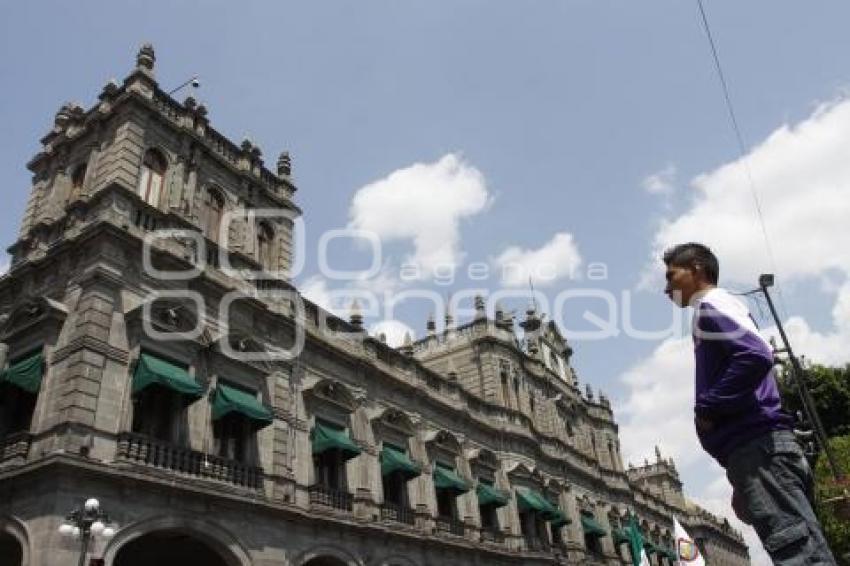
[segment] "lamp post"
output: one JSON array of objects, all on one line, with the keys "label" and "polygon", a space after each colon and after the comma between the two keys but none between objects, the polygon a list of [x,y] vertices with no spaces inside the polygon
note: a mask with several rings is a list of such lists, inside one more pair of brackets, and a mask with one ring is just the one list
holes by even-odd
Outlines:
[{"label": "lamp post", "polygon": [[58,529],[59,533],[64,536],[80,540],[80,547],[79,566],[84,566],[89,544],[92,537],[100,537],[108,539],[115,535],[116,526],[110,523],[108,515],[101,509],[99,501],[94,498],[89,498],[79,507],[70,512]]},{"label": "lamp post", "polygon": [[179,85],[167,93],[170,96],[174,94],[183,88],[190,85],[196,89],[200,87],[200,81],[198,76],[194,75],[189,79]]},{"label": "lamp post", "polygon": [[804,370],[800,362],[794,354],[787,336],[778,315],[768,290],[774,283],[774,276],[770,274],[762,274],[759,278],[759,290],[764,296],[783,343],[784,349],[779,351],[785,352],[790,360],[792,369],[791,373],[799,390],[804,411],[815,432],[818,442],[824,451],[833,476],[836,480],[841,479],[842,475],[831,449],[828,444],[826,434],[822,424],[813,399],[804,378]]}]

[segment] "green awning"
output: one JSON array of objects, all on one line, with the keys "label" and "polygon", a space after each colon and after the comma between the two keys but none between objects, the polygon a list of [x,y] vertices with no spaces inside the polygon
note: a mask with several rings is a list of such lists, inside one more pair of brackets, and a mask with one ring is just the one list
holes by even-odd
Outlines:
[{"label": "green awning", "polygon": [[381,474],[384,476],[397,472],[401,473],[405,479],[409,480],[421,474],[421,467],[417,464],[411,461],[407,454],[402,450],[384,443],[381,454]]},{"label": "green awning", "polygon": [[552,527],[559,528],[571,523],[572,522],[563,511],[559,509],[556,514],[556,517],[552,519],[551,524]]},{"label": "green awning", "polygon": [[487,506],[501,507],[507,505],[510,498],[509,494],[495,488],[491,485],[479,482],[476,488],[476,492],[478,500],[478,505],[482,507]]},{"label": "green awning", "polygon": [[259,402],[256,397],[242,390],[223,384],[218,384],[213,394],[212,403],[212,419],[217,420],[231,413],[239,413],[254,422],[256,426],[261,427],[267,426],[273,422],[273,415],[270,409]]},{"label": "green awning", "polygon": [[628,535],[624,529],[615,528],[611,532],[612,537],[615,545],[616,546],[629,542]]},{"label": "green awning", "polygon": [[528,509],[540,513],[543,518],[548,521],[555,520],[558,516],[559,510],[543,496],[534,490],[526,488],[518,488],[516,492],[518,504],[520,509]]},{"label": "green awning", "polygon": [[453,469],[438,462],[434,468],[433,475],[435,488],[440,489],[444,489],[452,491],[458,494],[466,493],[469,489],[468,483],[456,473]]},{"label": "green awning", "polygon": [[30,393],[37,393],[40,387],[43,369],[43,355],[41,350],[25,358],[12,363],[9,368],[0,372],[0,384],[5,383],[13,385]]},{"label": "green awning", "polygon": [[585,514],[581,514],[581,524],[585,535],[592,536],[598,538],[607,536],[607,531],[592,516]]},{"label": "green awning", "polygon": [[360,449],[348,435],[344,429],[338,428],[317,422],[314,427],[311,433],[313,455],[321,454],[329,450],[338,449],[345,460],[353,458],[361,453]]},{"label": "green awning", "polygon": [[644,549],[648,555],[654,553],[658,551],[658,547],[650,541],[648,540],[644,540]]},{"label": "green awning", "polygon": [[153,385],[163,386],[183,395],[196,399],[203,395],[203,389],[189,374],[185,369],[169,362],[147,353],[142,353],[136,366],[133,378],[132,393],[136,394],[147,387]]}]

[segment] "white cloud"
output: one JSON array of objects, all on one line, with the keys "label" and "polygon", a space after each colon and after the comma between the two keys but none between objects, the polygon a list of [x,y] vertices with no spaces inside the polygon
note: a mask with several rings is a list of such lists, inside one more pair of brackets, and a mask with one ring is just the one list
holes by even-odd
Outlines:
[{"label": "white cloud", "polygon": [[524,249],[517,246],[510,247],[501,252],[493,261],[500,272],[502,284],[509,287],[519,287],[528,285],[530,277],[535,285],[544,286],[551,284],[560,279],[571,277],[577,268],[581,265],[582,259],[577,246],[572,235],[565,232],[555,233],[551,240],[536,250]]},{"label": "white cloud", "polygon": [[679,466],[686,466],[696,461],[702,453],[694,429],[692,411],[694,392],[694,366],[692,341],[690,337],[667,339],[657,347],[649,358],[643,360],[625,372],[620,379],[628,388],[628,397],[616,411],[622,423],[621,432],[623,454],[626,460],[637,464],[652,452],[654,445],[660,445],[664,453],[673,457]]},{"label": "white cloud", "polygon": [[675,191],[676,167],[669,163],[666,167],[644,178],[641,184],[645,191],[651,194],[658,195],[669,196]]},{"label": "white cloud", "polygon": [[327,284],[327,282],[322,276],[313,276],[306,280],[299,288],[301,294],[307,299],[329,312],[333,312],[333,298]]},{"label": "white cloud", "polygon": [[404,341],[405,335],[409,334],[412,339],[415,339],[415,332],[408,326],[402,322],[397,320],[385,320],[372,325],[369,329],[370,335],[377,337],[381,334],[384,334],[388,345],[394,348],[400,347]]},{"label": "white cloud", "polygon": [[417,264],[421,272],[426,275],[441,267],[460,265],[463,255],[460,246],[460,221],[481,212],[489,203],[489,195],[483,174],[456,154],[447,154],[434,163],[419,163],[394,171],[384,178],[364,186],[355,193],[350,209],[350,227],[374,232],[382,241],[411,240],[414,250],[406,261]]},{"label": "white cloud", "polygon": [[[744,164],[741,159],[694,178],[695,199],[683,213],[663,221],[653,240],[653,257],[643,276],[642,285],[661,286],[659,258],[663,249],[677,242],[700,241],[710,245],[721,261],[721,282],[754,288],[760,273],[776,270],[779,282],[795,282],[810,279],[830,279],[823,289],[836,294],[832,315],[833,327],[825,332],[814,330],[802,316],[790,316],[785,325],[795,351],[818,363],[842,364],[850,360],[846,345],[850,340],[850,248],[844,244],[850,240],[850,197],[850,161],[846,155],[850,142],[850,99],[821,106],[812,116],[796,125],[782,125],[745,157],[756,187],[777,265],[770,264]],[[669,338],[620,377],[627,388],[626,398],[619,412],[625,417],[622,428],[624,454],[639,462],[657,442],[679,462],[685,486],[697,486],[695,501],[725,517],[744,532],[755,564],[770,564],[753,531],[737,522],[729,504],[730,489],[720,469],[700,448],[692,424],[693,363],[690,338]],[[775,328],[767,328],[765,335],[776,335]],[[707,478],[716,478],[700,488]]]},{"label": "white cloud", "polygon": [[[782,125],[746,156],[759,197],[767,230],[775,256],[777,274],[782,278],[791,279],[817,275],[831,268],[850,274],[850,246],[843,245],[850,240],[850,197],[850,159],[846,156],[850,143],[850,99],[820,106],[808,119],[794,125]],[[712,247],[721,260],[721,279],[754,286],[759,273],[772,271],[743,160],[737,160],[695,178],[691,184],[697,193],[690,209],[678,217],[665,222],[655,236],[651,270],[658,270],[658,259],[663,249],[672,244],[690,241],[700,241]]]},{"label": "white cloud", "polygon": [[701,496],[693,498],[693,501],[705,509],[715,514],[728,519],[733,528],[741,532],[749,549],[752,566],[772,566],[773,563],[763,547],[755,531],[750,527],[739,520],[732,509],[731,502],[732,489],[719,466],[712,462],[713,471],[718,477],[706,486],[702,491]]},{"label": "white cloud", "polygon": [[[850,359],[850,350],[846,347],[850,340],[850,281],[839,287],[835,304],[832,311],[833,328],[828,332],[820,332],[813,330],[805,319],[799,316],[793,316],[784,322],[784,327],[796,355],[804,355],[809,360],[815,363],[834,366],[845,365]],[[764,335],[774,337],[779,345],[781,343],[779,333],[774,325],[764,330]]]}]

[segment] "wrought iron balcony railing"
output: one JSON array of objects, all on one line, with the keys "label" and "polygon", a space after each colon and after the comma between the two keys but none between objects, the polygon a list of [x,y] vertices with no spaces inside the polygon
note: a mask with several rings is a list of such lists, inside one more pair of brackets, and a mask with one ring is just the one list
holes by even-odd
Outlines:
[{"label": "wrought iron balcony railing", "polygon": [[448,533],[459,536],[464,536],[464,524],[460,521],[451,517],[437,517],[435,523],[437,533]]},{"label": "wrought iron balcony railing", "polygon": [[482,542],[504,543],[505,537],[503,532],[496,528],[482,527],[480,533]]},{"label": "wrought iron balcony railing", "polygon": [[0,439],[0,463],[18,458],[23,460],[27,458],[32,439],[32,435],[26,431],[9,434]]},{"label": "wrought iron balcony railing", "polygon": [[138,433],[124,432],[118,436],[118,458],[195,477],[221,481],[256,490],[262,486],[263,472],[262,468],[244,464],[235,460],[207,454],[161,441]]},{"label": "wrought iron balcony railing", "polygon": [[549,542],[540,538],[529,536],[524,536],[526,550],[532,551],[543,552],[549,552],[551,549]]},{"label": "wrought iron balcony railing", "polygon": [[403,523],[410,525],[414,525],[414,511],[410,508],[387,502],[380,505],[381,519],[391,521]]},{"label": "wrought iron balcony railing", "polygon": [[311,505],[319,505],[345,511],[351,512],[353,507],[353,497],[350,493],[318,484],[315,484],[308,487],[309,501]]}]

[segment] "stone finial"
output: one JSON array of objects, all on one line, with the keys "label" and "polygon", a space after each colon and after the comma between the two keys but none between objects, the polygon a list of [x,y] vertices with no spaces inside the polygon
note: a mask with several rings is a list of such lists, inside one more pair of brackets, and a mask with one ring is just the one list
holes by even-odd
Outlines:
[{"label": "stone finial", "polygon": [[445,329],[448,330],[454,328],[454,318],[452,314],[449,306],[447,306],[445,311],[445,315],[444,319],[445,323]]},{"label": "stone finial", "polygon": [[496,323],[501,323],[504,319],[504,308],[501,302],[497,301],[494,308],[495,312],[494,314]]},{"label": "stone finial", "polygon": [[655,445],[655,449],[656,461],[657,463],[661,463],[662,459],[660,449],[658,445]]},{"label": "stone finial", "polygon": [[474,298],[474,304],[476,313],[474,318],[477,320],[486,319],[486,304],[484,298],[480,295],[476,295]]},{"label": "stone finial", "polygon": [[186,109],[191,110],[195,109],[197,106],[197,102],[195,98],[190,95],[185,98],[183,105]]},{"label": "stone finial", "polygon": [[594,394],[592,388],[590,384],[586,384],[586,396],[588,400],[593,401],[594,399]]},{"label": "stone finial", "polygon": [[111,78],[103,87],[101,92],[98,98],[101,100],[110,100],[116,96],[120,89],[120,85],[115,78]]},{"label": "stone finial", "polygon": [[283,177],[290,177],[292,170],[291,163],[291,159],[290,155],[288,151],[283,151],[279,156],[277,163],[277,170],[278,176]]},{"label": "stone finial", "polygon": [[535,302],[531,301],[526,311],[526,318],[520,325],[526,334],[533,334],[541,327],[542,319],[537,314]]},{"label": "stone finial", "polygon": [[243,139],[240,146],[243,152],[247,153],[251,152],[254,146],[253,141],[247,136],[243,138]]},{"label": "stone finial", "polygon": [[351,325],[355,327],[357,330],[361,330],[363,326],[363,316],[360,307],[359,303],[356,298],[351,303],[349,319]]},{"label": "stone finial", "polygon": [[138,68],[145,69],[152,72],[156,58],[153,46],[149,43],[145,43],[139,49],[136,60]]},{"label": "stone finial", "polygon": [[429,336],[433,336],[436,335],[436,324],[433,312],[429,314],[426,324],[426,329]]},{"label": "stone finial", "polygon": [[73,104],[70,102],[66,102],[60,107],[55,116],[54,121],[55,126],[60,129],[64,129],[68,125],[71,120],[73,111]]},{"label": "stone finial", "polygon": [[403,341],[403,343],[400,349],[401,353],[407,356],[413,356],[413,349],[412,338],[409,332],[406,332]]}]

